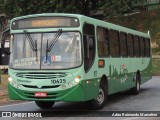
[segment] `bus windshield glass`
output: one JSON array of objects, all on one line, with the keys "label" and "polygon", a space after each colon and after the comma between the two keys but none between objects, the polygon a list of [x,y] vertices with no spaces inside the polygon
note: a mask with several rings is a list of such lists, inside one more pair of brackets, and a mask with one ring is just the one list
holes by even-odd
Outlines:
[{"label": "bus windshield glass", "polygon": [[[57,32],[52,32],[48,33],[28,33],[30,36],[33,42],[33,45],[32,45],[30,44],[30,40],[27,39],[29,39],[25,34],[14,34],[14,38],[11,43],[11,48],[10,63],[10,67],[16,69],[67,69],[76,67],[80,66],[82,62],[81,51],[81,40],[80,33],[78,32],[62,32],[62,33],[53,45],[52,49],[47,53],[47,59],[46,56],[47,42],[48,40],[48,44],[52,43]],[[36,45],[36,50],[33,50],[31,46]]]}]

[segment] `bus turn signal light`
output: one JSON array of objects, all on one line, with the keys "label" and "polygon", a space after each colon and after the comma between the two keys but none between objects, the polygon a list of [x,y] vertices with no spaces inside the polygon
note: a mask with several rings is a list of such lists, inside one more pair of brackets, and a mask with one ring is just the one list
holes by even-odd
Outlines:
[{"label": "bus turn signal light", "polygon": [[79,83],[81,76],[79,75],[75,78],[75,82],[78,83]]},{"label": "bus turn signal light", "polygon": [[98,63],[98,67],[100,68],[104,68],[105,64],[105,61],[103,60],[99,60]]}]

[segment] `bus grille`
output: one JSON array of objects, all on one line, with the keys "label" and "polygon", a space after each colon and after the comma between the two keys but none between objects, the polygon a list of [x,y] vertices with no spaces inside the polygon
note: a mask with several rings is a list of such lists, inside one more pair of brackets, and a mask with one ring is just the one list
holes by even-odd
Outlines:
[{"label": "bus grille", "polygon": [[65,77],[68,75],[65,73],[51,73],[53,72],[49,73],[43,73],[41,72],[37,73],[30,72],[26,73],[17,73],[16,76],[20,78],[34,79],[51,79]]},{"label": "bus grille", "polygon": [[[56,88],[60,86],[61,85],[56,85],[52,86],[43,86],[40,88],[39,89],[43,89]],[[38,89],[39,88],[37,86],[25,85],[21,85],[27,88],[34,88]]]}]

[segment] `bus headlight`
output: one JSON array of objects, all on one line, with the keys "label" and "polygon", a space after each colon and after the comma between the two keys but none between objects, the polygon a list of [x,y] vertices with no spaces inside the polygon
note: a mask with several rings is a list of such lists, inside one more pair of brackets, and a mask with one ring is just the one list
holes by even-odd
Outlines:
[{"label": "bus headlight", "polygon": [[17,88],[20,89],[21,89],[22,85],[17,85]]},{"label": "bus headlight", "polygon": [[11,82],[11,85],[15,87],[16,88],[21,89],[22,85],[18,84],[15,82]]},{"label": "bus headlight", "polygon": [[18,84],[15,82],[13,80],[10,76],[8,79],[8,80],[13,87],[14,85],[14,87],[19,89],[23,86],[19,84]]},{"label": "bus headlight", "polygon": [[81,75],[80,77],[79,75],[75,78],[75,82],[78,83],[80,82]]},{"label": "bus headlight", "polygon": [[69,87],[73,87],[73,83],[71,82],[68,83]]},{"label": "bus headlight", "polygon": [[66,85],[64,84],[61,85],[62,89],[66,89]]},{"label": "bus headlight", "polygon": [[9,82],[13,82],[13,80],[10,76],[8,79]]},{"label": "bus headlight", "polygon": [[17,84],[14,82],[13,81],[13,86],[17,88]]}]

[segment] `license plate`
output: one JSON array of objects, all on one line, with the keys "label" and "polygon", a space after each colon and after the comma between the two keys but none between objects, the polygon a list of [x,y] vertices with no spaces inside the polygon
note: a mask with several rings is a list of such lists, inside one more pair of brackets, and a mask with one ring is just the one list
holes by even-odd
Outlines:
[{"label": "license plate", "polygon": [[37,97],[47,97],[47,93],[45,92],[35,92],[34,96]]}]

